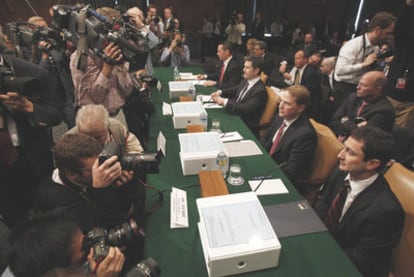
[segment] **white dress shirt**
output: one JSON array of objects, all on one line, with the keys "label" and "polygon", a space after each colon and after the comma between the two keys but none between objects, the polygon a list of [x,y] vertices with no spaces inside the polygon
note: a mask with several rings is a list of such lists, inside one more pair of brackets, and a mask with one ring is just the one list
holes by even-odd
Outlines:
[{"label": "white dress shirt", "polygon": [[[347,42],[340,50],[337,60],[335,68],[335,81],[345,82],[353,84],[358,84],[360,78],[368,69],[363,67],[363,63],[366,57],[371,54],[379,52],[379,47],[372,45],[368,38],[367,34],[357,37]],[[364,39],[365,41],[365,52],[364,49]]]},{"label": "white dress shirt", "polygon": [[350,174],[347,175],[344,180],[348,180],[350,185],[351,189],[348,193],[343,207],[341,216],[339,220],[339,222],[340,222],[345,214],[359,194],[361,193],[373,183],[377,178],[379,174],[377,173],[372,176],[366,179],[356,181],[351,179]]}]

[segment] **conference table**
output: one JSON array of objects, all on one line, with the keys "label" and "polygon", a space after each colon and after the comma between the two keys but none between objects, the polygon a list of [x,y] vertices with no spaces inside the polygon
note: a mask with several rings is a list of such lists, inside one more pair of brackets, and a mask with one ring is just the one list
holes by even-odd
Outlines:
[{"label": "conference table", "polygon": [[[147,174],[147,184],[157,188],[163,192],[164,200],[160,208],[155,212],[147,216],[145,228],[146,234],[144,257],[153,257],[158,263],[161,269],[161,276],[181,277],[194,276],[208,276],[197,225],[199,218],[196,203],[196,199],[202,196],[197,175],[189,176],[183,176],[179,155],[179,143],[178,134],[187,131],[183,129],[174,129],[171,115],[162,115],[162,102],[172,103],[169,97],[168,82],[173,79],[173,73],[171,68],[155,68],[154,77],[160,80],[163,87],[161,92],[152,90],[152,98],[157,110],[150,116],[150,137],[149,150],[156,150],[157,135],[161,130],[166,139],[166,156],[161,161],[158,174]],[[240,274],[240,276],[309,276],[319,276],[351,277],[362,276],[328,232],[324,232],[279,238],[282,247],[278,267],[259,271]],[[281,178],[289,190],[289,194],[258,196],[263,206],[285,203],[303,199],[276,164],[239,117],[228,113],[223,109],[208,109],[209,127],[213,118],[220,119],[222,132],[237,131],[246,139],[254,140],[262,151],[263,155],[244,157],[230,158],[230,163],[239,163],[242,168],[242,175],[246,182],[240,186],[228,186],[229,192],[234,193],[250,191],[247,181],[253,177],[263,175],[273,168],[270,174],[276,178]],[[187,191],[189,228],[170,229],[170,193],[173,186]],[[153,205],[156,200],[156,194],[147,190],[147,206]],[[215,89],[196,85],[197,93],[208,94]],[[196,67],[179,68],[182,72],[202,73],[201,69]]]}]

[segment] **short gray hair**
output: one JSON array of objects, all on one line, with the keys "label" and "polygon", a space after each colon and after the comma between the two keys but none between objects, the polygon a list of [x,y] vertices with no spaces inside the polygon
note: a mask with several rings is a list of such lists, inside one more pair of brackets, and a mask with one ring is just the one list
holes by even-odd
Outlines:
[{"label": "short gray hair", "polygon": [[79,131],[80,130],[88,130],[91,126],[96,125],[101,122],[102,122],[106,130],[109,126],[109,114],[105,107],[103,105],[91,104],[87,104],[89,105],[82,106],[78,111],[76,117],[76,125]]}]

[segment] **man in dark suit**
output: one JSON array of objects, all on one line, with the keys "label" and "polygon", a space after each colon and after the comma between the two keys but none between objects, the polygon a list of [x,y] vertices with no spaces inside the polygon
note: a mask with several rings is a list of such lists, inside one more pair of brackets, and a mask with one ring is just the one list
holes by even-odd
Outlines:
[{"label": "man in dark suit", "polygon": [[267,45],[264,41],[256,41],[253,48],[254,56],[258,57],[263,59],[263,66],[262,68],[264,73],[269,76],[275,67],[276,63],[276,59],[271,53],[267,53],[266,51]]},{"label": "man in dark suit", "polygon": [[256,12],[255,20],[253,21],[251,29],[251,37],[255,38],[259,40],[263,40],[265,31],[265,23],[261,12],[257,11],[259,12]]},{"label": "man in dark suit", "polygon": [[361,78],[357,87],[357,93],[351,94],[342,104],[332,117],[331,126],[335,133],[339,136],[347,137],[353,129],[365,126],[376,126],[388,132],[392,132],[395,116],[394,108],[383,93],[384,87],[386,86],[387,80],[383,72],[377,71],[371,71],[364,74]]},{"label": "man in dark suit", "polygon": [[305,115],[305,111],[310,102],[310,95],[308,90],[303,86],[292,86],[282,90],[281,99],[279,106],[279,111],[262,141],[263,145],[272,157],[281,167],[283,171],[294,184],[298,185],[297,180],[305,178],[310,174],[311,168],[311,164],[317,143],[317,136],[313,127],[310,123],[307,116]]},{"label": "man in dark suit", "polygon": [[223,106],[230,113],[239,115],[242,119],[255,135],[258,135],[258,130],[257,126],[259,122],[267,102],[267,96],[266,89],[263,83],[260,79],[261,69],[261,59],[256,57],[245,57],[243,72],[244,80],[239,85],[221,90],[216,91],[211,94],[212,100],[218,104]]},{"label": "man in dark suit", "polygon": [[236,60],[233,56],[233,50],[231,44],[227,42],[222,42],[217,47],[217,56],[221,62],[216,72],[209,74],[202,74],[198,75],[198,80],[207,79],[204,83],[204,86],[217,86],[218,89],[222,89],[231,87],[235,86],[239,84],[242,78],[242,70],[240,62]]},{"label": "man in dark suit", "polygon": [[339,164],[339,170],[334,171],[326,185],[326,190],[319,201],[315,204],[315,209],[319,216],[325,223],[336,240],[365,277],[387,276],[390,269],[392,250],[399,241],[404,220],[404,213],[402,208],[380,171],[391,158],[393,141],[391,135],[375,127],[356,128],[345,142],[345,148],[338,154]]},{"label": "man in dark suit", "polygon": [[[30,77],[35,79],[24,89],[19,90],[16,86],[1,92],[0,97],[0,174],[1,178],[0,193],[0,213],[4,216],[6,225],[12,226],[19,222],[31,207],[33,194],[36,187],[41,181],[53,169],[50,149],[51,143],[50,131],[48,127],[59,124],[63,117],[56,96],[51,89],[47,71],[29,62],[10,56],[0,56],[0,63],[3,68],[9,68],[13,75],[17,77]],[[4,80],[9,77],[3,76]]]},{"label": "man in dark suit", "polygon": [[295,53],[294,60],[294,65],[289,73],[287,70],[287,63],[282,63],[279,69],[279,72],[282,73],[284,80],[284,86],[295,85],[302,85],[306,87],[309,91],[311,95],[311,103],[310,107],[307,112],[309,116],[317,120],[321,119],[320,118],[320,109],[322,101],[321,91],[320,76],[319,68],[313,65],[308,65],[308,54],[303,50],[299,50]]},{"label": "man in dark suit", "polygon": [[303,50],[308,53],[306,54],[310,56],[313,54],[319,51],[319,47],[315,44],[313,40],[313,36],[311,33],[307,33],[304,37],[304,42],[298,45],[298,46],[296,49],[296,51],[301,50]]}]

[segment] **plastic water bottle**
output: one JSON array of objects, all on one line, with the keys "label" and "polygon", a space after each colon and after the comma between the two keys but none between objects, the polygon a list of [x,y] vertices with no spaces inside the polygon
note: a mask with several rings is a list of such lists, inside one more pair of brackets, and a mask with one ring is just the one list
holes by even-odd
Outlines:
[{"label": "plastic water bottle", "polygon": [[176,67],[178,66],[174,67],[173,72],[174,76],[174,80],[177,81],[181,78],[178,77],[180,76],[179,73],[178,67]]},{"label": "plastic water bottle", "polygon": [[191,85],[188,89],[188,95],[192,97],[192,100],[196,100],[196,89],[194,85]]},{"label": "plastic water bottle", "polygon": [[229,162],[229,158],[226,153],[225,151],[221,151],[217,154],[216,163],[217,169],[221,171],[224,179],[225,177],[226,179],[227,170],[228,172]]},{"label": "plastic water bottle", "polygon": [[208,116],[207,112],[203,109],[203,110],[200,114],[200,123],[202,126],[205,132],[206,131],[207,131],[208,120]]}]

